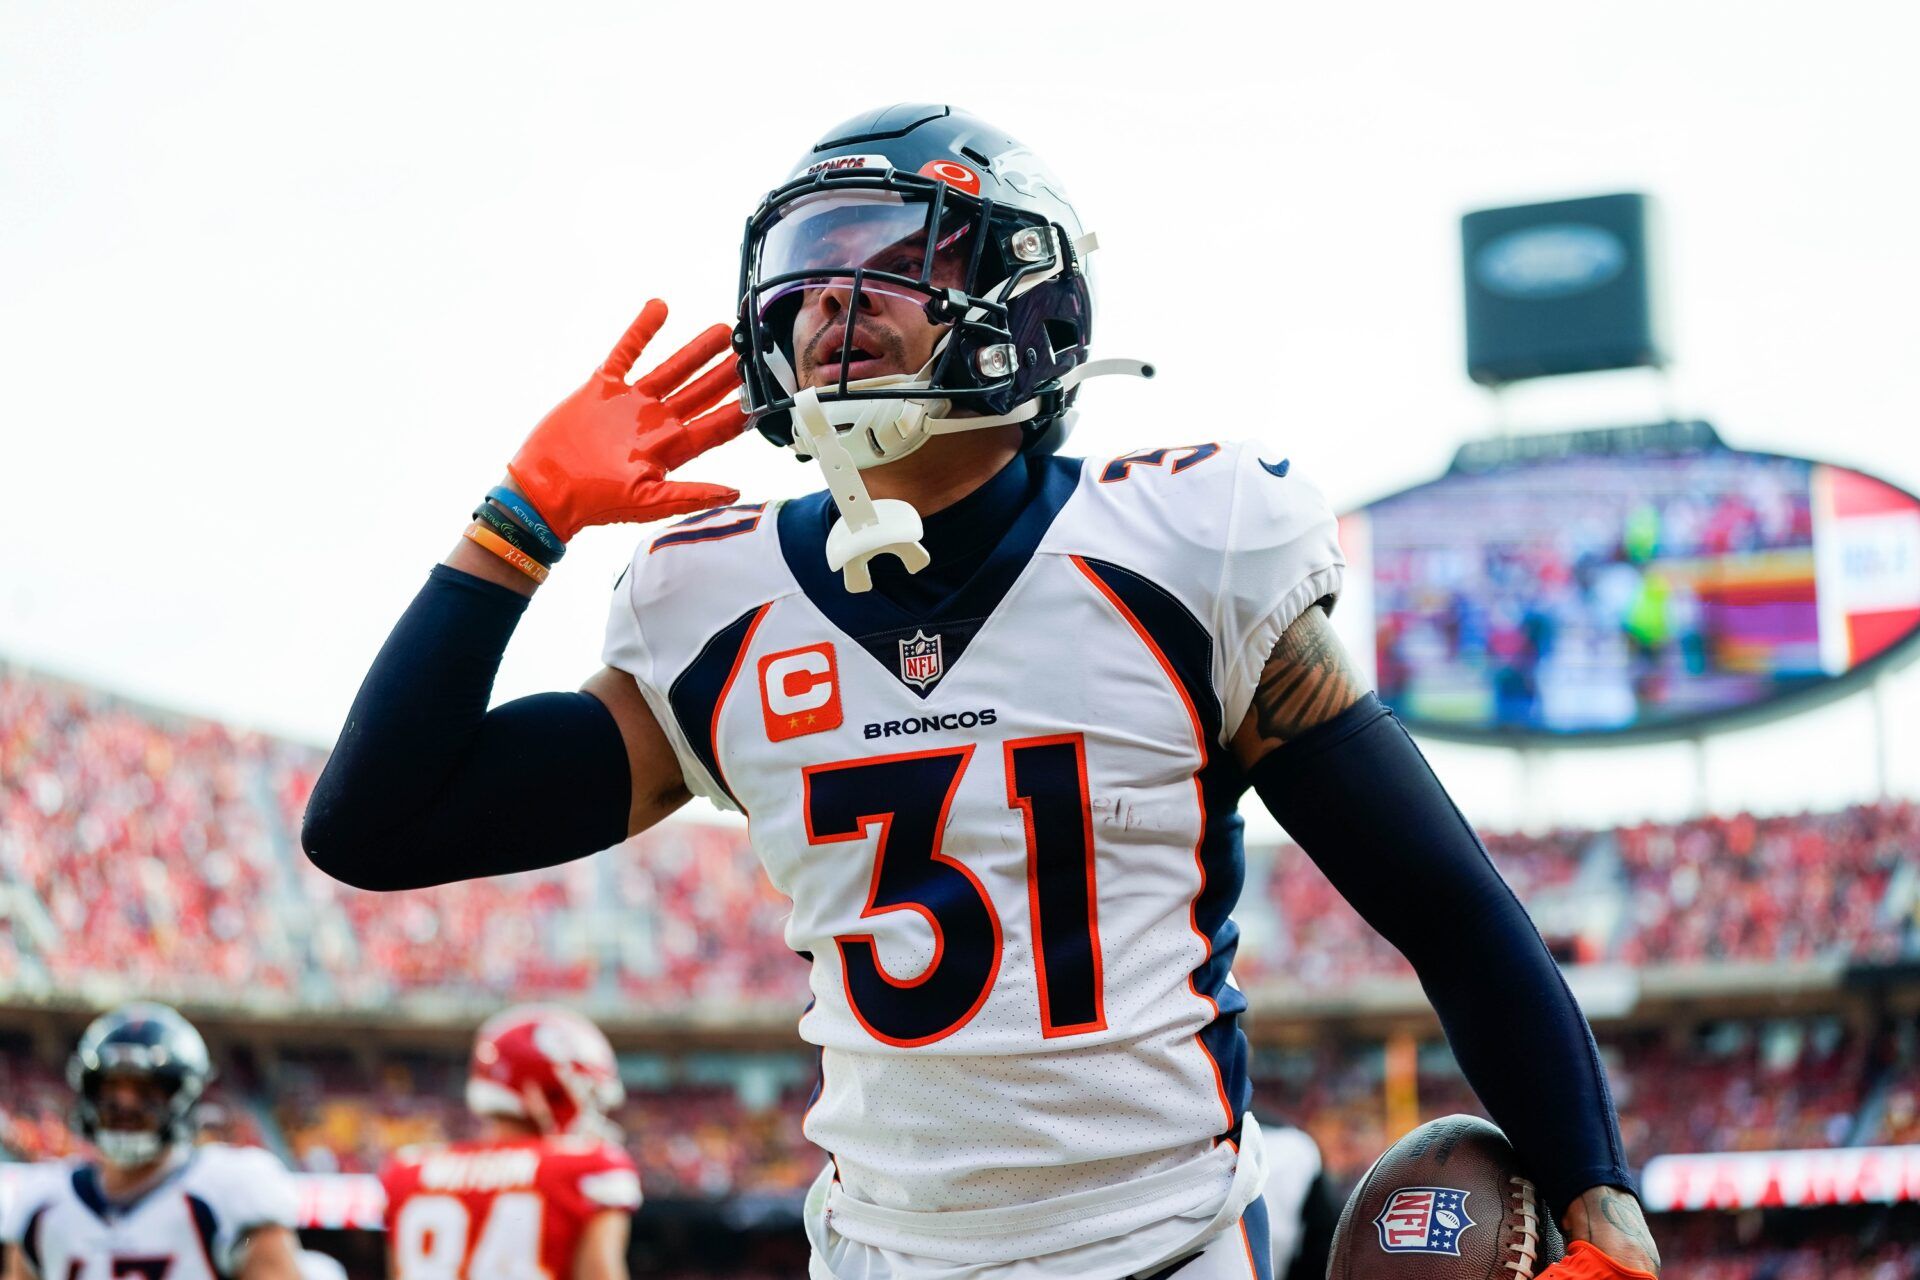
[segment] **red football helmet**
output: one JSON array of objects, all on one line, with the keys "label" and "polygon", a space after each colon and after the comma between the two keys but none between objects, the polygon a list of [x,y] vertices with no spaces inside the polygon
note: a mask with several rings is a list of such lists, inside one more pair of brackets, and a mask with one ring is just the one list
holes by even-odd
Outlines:
[{"label": "red football helmet", "polygon": [[591,1021],[565,1008],[524,1004],[496,1015],[481,1026],[473,1051],[467,1089],[468,1107],[478,1115],[512,1117],[530,1122],[543,1133],[592,1133],[604,1136],[616,1132],[606,1114],[619,1106],[625,1097],[612,1048],[603,1033]]}]

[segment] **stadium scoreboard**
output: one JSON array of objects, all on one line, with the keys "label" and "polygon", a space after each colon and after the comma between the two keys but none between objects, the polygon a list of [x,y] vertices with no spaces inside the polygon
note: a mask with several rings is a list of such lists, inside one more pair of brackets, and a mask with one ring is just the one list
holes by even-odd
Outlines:
[{"label": "stadium scoreboard", "polygon": [[1436,735],[1483,741],[1691,735],[1731,718],[1768,716],[1847,682],[1907,651],[1920,628],[1920,498],[1857,470],[1811,460],[1728,448],[1704,422],[1482,442],[1467,446],[1441,478],[1387,497],[1341,519],[1341,537],[1351,568],[1336,620],[1373,663],[1378,692],[1411,726]]}]

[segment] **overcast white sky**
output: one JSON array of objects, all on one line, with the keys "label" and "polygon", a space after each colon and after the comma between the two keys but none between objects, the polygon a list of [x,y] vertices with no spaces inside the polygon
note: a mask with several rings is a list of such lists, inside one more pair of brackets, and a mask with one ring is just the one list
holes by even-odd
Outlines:
[{"label": "overcast white sky", "polygon": [[[677,309],[662,344],[730,314],[743,218],[821,130],[866,107],[902,100],[953,101],[997,122],[1048,155],[1102,243],[1097,348],[1154,360],[1160,379],[1091,386],[1075,452],[1248,435],[1270,440],[1344,509],[1432,475],[1493,413],[1462,373],[1456,218],[1475,205],[1626,189],[1655,192],[1667,215],[1678,409],[1712,419],[1732,443],[1846,462],[1920,490],[1920,237],[1917,233],[1920,9],[1897,3],[1326,4],[1192,5],[147,4],[9,0],[0,15],[0,653],[160,702],[329,742],[376,645],[530,425],[586,374],[650,294]],[[1526,769],[1505,753],[1433,745],[1435,760],[1471,815],[1488,824],[1680,813],[1698,791],[1685,747],[1562,753]],[[1720,738],[1708,751],[1707,795],[1717,807],[1833,805],[1872,789],[1870,700],[1860,697],[1784,726]],[[501,696],[572,685],[596,667],[607,591],[637,534],[590,530],[534,607],[504,663]],[[1651,420],[1666,403],[1650,377],[1612,374],[1527,390],[1509,408],[1524,427]],[[806,490],[814,473],[749,436],[688,468],[762,498]],[[1884,689],[1895,788],[1920,795],[1920,676],[1911,670]]]}]

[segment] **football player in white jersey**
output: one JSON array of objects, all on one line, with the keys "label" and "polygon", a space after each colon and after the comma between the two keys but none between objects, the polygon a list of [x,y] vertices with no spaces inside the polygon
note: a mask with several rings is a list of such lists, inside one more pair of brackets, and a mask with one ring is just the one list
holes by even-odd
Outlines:
[{"label": "football player in white jersey", "polygon": [[[867,113],[826,133],[747,221],[735,327],[715,326],[653,371],[627,381],[666,308],[650,302],[597,373],[539,424],[381,649],[310,804],[302,840],[316,865],[363,888],[398,888],[547,864],[609,846],[697,796],[744,813],[770,880],[793,900],[786,941],[811,961],[812,1001],[799,1030],[821,1049],[822,1079],[805,1131],[830,1154],[806,1211],[815,1280],[998,1280],[1269,1276],[1261,1131],[1252,1120],[1231,914],[1244,874],[1235,804],[1253,788],[1361,911],[1416,964],[1473,1084],[1539,1176],[1582,1252],[1552,1280],[1615,1280],[1656,1271],[1592,1036],[1529,922],[1403,731],[1355,677],[1327,623],[1343,573],[1333,516],[1274,446],[1219,444],[1176,424],[1164,444],[1098,460],[1057,456],[1081,379],[1153,371],[1134,360],[1092,360],[1091,237],[1034,153],[991,125],[946,106],[909,104]],[[582,526],[688,516],[646,536],[616,589],[601,669],[581,690],[488,706],[493,671],[526,603]],[[775,505],[666,475],[747,424],[822,469],[826,491]]]},{"label": "football player in white jersey", "polygon": [[299,1280],[293,1185],[283,1165],[267,1151],[214,1144],[195,1146],[195,1108],[212,1074],[207,1048],[195,1029],[168,1006],[139,1001],[97,1017],[84,1033],[69,1065],[79,1131],[99,1153],[99,1160],[80,1162],[36,1182],[17,1201],[7,1228],[9,1280],[273,1280]]}]

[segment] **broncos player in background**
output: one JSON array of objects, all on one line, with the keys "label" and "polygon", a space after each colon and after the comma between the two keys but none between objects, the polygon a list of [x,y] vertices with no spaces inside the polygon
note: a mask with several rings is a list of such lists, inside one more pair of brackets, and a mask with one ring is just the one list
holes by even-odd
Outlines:
[{"label": "broncos player in background", "polygon": [[1274,1280],[1324,1280],[1343,1204],[1325,1169],[1323,1155],[1316,1141],[1304,1130],[1269,1116],[1261,1117],[1269,1174],[1264,1196],[1269,1220]]},{"label": "broncos player in background", "polygon": [[623,1280],[630,1219],[642,1201],[638,1174],[607,1115],[624,1097],[612,1049],[598,1027],[570,1010],[531,1004],[507,1010],[484,1023],[475,1040],[467,1086],[467,1106],[486,1123],[486,1134],[476,1141],[403,1149],[380,1174],[386,1197],[385,1221],[392,1280],[514,1280],[541,1275],[556,1280]]},{"label": "broncos player in background", "polygon": [[77,1163],[23,1191],[7,1229],[9,1280],[299,1280],[293,1183],[278,1159],[264,1150],[215,1144],[195,1146],[195,1109],[213,1073],[206,1047],[197,1030],[168,1006],[140,1001],[103,1014],[86,1029],[69,1063],[79,1133],[97,1150],[99,1159]]},{"label": "broncos player in background", "polygon": [[[1244,876],[1236,802],[1252,788],[1358,909],[1414,962],[1469,1079],[1535,1173],[1578,1247],[1553,1280],[1641,1277],[1657,1270],[1591,1033],[1538,935],[1401,727],[1356,678],[1327,622],[1343,573],[1332,513],[1273,447],[1194,439],[1248,400],[1205,404],[1161,446],[1101,460],[1057,456],[1080,379],[1150,368],[1091,357],[1090,237],[1034,153],[991,125],[945,106],[905,105],[867,113],[826,133],[748,219],[735,327],[715,326],[648,374],[627,380],[667,311],[650,302],[598,371],[536,427],[380,651],[309,805],[302,841],[316,865],[362,888],[395,889],[550,864],[611,846],[698,796],[743,813],[770,881],[793,901],[786,942],[811,960],[812,1001],[799,1030],[821,1049],[822,1081],[804,1128],[830,1155],[805,1211],[815,1280],[992,1280],[1269,1277],[1262,1135],[1252,1119],[1231,913]],[[583,526],[689,516],[645,537],[616,588],[600,671],[581,690],[487,706],[499,659],[527,602]],[[775,505],[666,475],[747,425],[822,469],[827,491]]]}]

